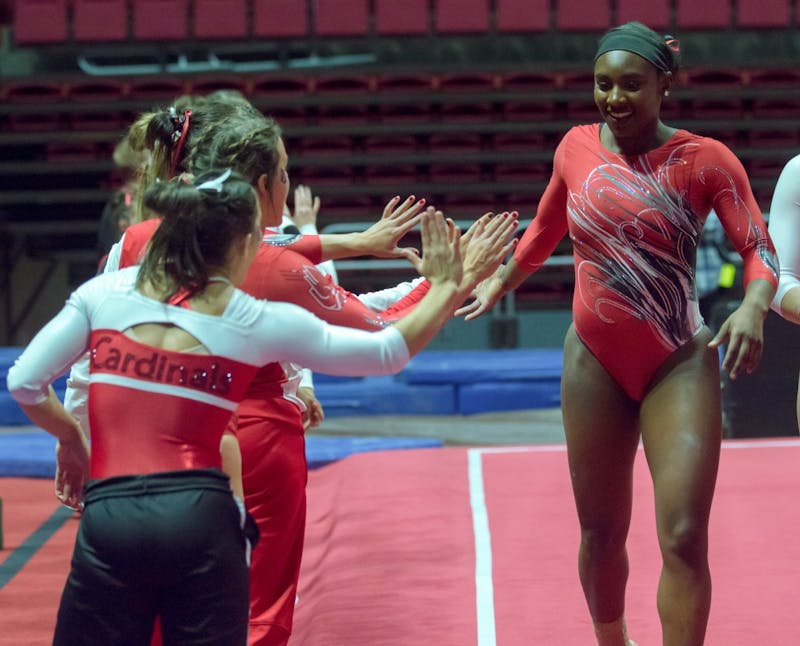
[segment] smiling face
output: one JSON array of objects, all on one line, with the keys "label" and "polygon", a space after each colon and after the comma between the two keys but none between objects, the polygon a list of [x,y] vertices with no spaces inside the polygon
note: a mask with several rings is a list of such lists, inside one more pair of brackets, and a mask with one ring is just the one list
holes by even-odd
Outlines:
[{"label": "smiling face", "polygon": [[594,90],[594,100],[605,122],[617,141],[646,140],[653,137],[659,124],[659,117],[661,105],[664,94],[671,85],[671,74],[659,72],[652,64],[636,54],[620,50],[613,50],[604,54],[597,59],[594,70],[595,81]]}]

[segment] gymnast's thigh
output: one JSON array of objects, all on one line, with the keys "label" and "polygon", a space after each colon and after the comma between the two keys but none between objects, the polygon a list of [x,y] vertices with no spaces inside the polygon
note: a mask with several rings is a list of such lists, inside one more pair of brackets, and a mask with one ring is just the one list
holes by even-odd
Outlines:
[{"label": "gymnast's thigh", "polygon": [[639,439],[638,418],[638,403],[630,398],[586,347],[571,327],[565,340],[562,382],[562,408],[572,483],[580,518],[584,527],[616,517],[623,519],[629,514],[631,499],[632,467]]},{"label": "gymnast's thigh", "polygon": [[643,444],[653,479],[658,513],[671,514],[708,514],[715,484],[722,437],[721,418],[721,400],[719,358],[716,350],[706,347],[712,336],[705,327],[696,337],[680,348],[665,363],[642,403],[641,422]]}]

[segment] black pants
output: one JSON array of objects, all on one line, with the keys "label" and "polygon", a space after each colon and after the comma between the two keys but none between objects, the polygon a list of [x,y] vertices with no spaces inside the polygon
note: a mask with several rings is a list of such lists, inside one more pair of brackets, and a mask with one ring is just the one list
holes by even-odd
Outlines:
[{"label": "black pants", "polygon": [[112,478],[89,483],[68,579],[60,603],[54,646],[148,646],[156,615],[160,616],[164,646],[244,646],[247,642],[249,575],[240,513],[232,496],[227,477],[215,470],[189,470],[149,475]]}]

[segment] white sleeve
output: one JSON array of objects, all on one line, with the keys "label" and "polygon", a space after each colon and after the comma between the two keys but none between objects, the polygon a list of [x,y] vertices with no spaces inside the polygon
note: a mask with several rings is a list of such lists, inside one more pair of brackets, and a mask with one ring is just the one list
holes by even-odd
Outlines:
[{"label": "white sleeve", "polygon": [[72,366],[66,384],[64,399],[64,407],[71,415],[77,419],[87,436],[90,437],[90,432],[88,412],[88,393],[90,373],[89,353],[84,353]]},{"label": "white sleeve", "polygon": [[384,375],[398,373],[410,359],[408,348],[401,333],[393,326],[373,332],[328,324],[297,305],[279,302],[264,302],[265,313],[262,317],[261,342],[253,345],[264,348],[264,361],[290,361],[314,371],[332,375],[351,376]]},{"label": "white sleeve", "polygon": [[73,294],[59,313],[39,331],[7,373],[7,386],[13,398],[21,403],[34,405],[46,401],[50,384],[60,375],[82,354],[87,350],[91,331],[88,317],[79,297]]},{"label": "white sleeve", "polygon": [[124,237],[124,232],[122,238],[114,244],[109,252],[104,268],[104,273],[108,273],[119,270],[121,253],[123,247]]},{"label": "white sleeve", "polygon": [[[88,392],[90,372],[89,365],[89,357],[86,353],[74,363],[67,380],[64,398],[64,407],[70,414],[78,420],[86,435],[90,436],[88,412]],[[118,270],[120,265],[121,251],[123,247],[124,237],[124,232],[122,238],[114,244],[108,254],[103,273],[110,273]]]},{"label": "white sleeve", "polygon": [[404,297],[425,280],[422,276],[419,278],[401,283],[393,287],[378,291],[365,293],[357,295],[357,298],[370,309],[377,312],[383,311]]},{"label": "white sleeve", "polygon": [[800,285],[800,154],[789,161],[781,172],[774,191],[769,214],[769,232],[775,246],[780,267],[779,285],[772,303],[772,309],[781,314],[780,303],[789,290]]},{"label": "white sleeve", "polygon": [[312,371],[308,369],[304,368],[301,371],[301,378],[298,387],[314,388],[313,375]]}]

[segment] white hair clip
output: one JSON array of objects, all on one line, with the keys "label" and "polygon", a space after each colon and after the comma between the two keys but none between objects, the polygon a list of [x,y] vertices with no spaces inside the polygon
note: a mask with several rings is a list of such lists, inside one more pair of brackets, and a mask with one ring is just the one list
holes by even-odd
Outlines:
[{"label": "white hair clip", "polygon": [[206,181],[195,187],[199,190],[205,190],[214,191],[218,193],[222,191],[224,182],[232,175],[232,169],[229,168],[216,178]]}]

